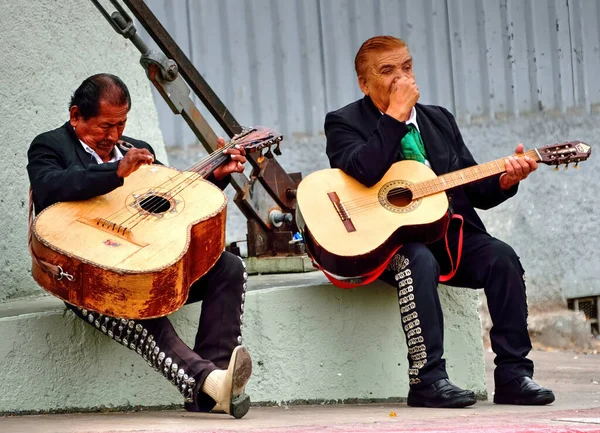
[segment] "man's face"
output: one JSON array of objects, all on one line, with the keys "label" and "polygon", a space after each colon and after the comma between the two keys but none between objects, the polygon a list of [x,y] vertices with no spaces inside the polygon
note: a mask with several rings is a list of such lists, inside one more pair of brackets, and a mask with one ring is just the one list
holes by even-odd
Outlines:
[{"label": "man's face", "polygon": [[393,82],[403,76],[414,79],[412,67],[412,58],[406,46],[401,48],[395,48],[388,51],[380,52],[372,52],[368,54],[364,76],[360,75],[358,79],[360,87],[364,94],[370,96],[375,105],[380,111],[385,112],[389,105],[389,98]]},{"label": "man's face", "polygon": [[89,146],[104,160],[110,160],[113,150],[125,127],[129,108],[127,104],[121,105],[113,105],[105,101],[101,101],[99,111],[97,116],[84,119],[78,107],[74,105],[70,111],[70,123],[79,139]]}]

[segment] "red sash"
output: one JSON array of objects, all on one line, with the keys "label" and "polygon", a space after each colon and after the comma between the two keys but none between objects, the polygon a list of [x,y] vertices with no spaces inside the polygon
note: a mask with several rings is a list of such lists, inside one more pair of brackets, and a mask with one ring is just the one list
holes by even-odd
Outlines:
[{"label": "red sash", "polygon": [[[393,257],[401,247],[401,245],[397,250],[393,251],[391,255],[378,267],[366,275],[362,276],[363,280],[358,283],[351,283],[346,280],[339,280],[326,271],[310,256],[314,266],[323,272],[332,284],[342,289],[349,289],[369,284],[377,279],[383,272]],[[450,250],[448,242],[448,233],[446,230],[445,239],[446,247],[451,266],[451,270],[448,274],[440,276],[439,281],[442,282],[447,282],[454,276],[459,266],[462,252],[463,240],[463,232],[464,220],[462,216],[454,213],[451,218],[460,220],[459,238],[458,242],[456,266],[454,266],[454,262]]]}]

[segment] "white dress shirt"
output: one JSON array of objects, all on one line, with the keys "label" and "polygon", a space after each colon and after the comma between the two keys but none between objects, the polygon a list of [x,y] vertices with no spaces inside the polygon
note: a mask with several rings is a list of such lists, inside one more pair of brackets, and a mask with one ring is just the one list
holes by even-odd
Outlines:
[{"label": "white dress shirt", "polygon": [[[85,151],[91,155],[95,160],[98,164],[103,164],[104,162],[98,154],[89,146],[83,142],[84,141],[79,140],[83,147]],[[113,162],[121,160],[123,158],[123,154],[120,151],[117,146],[115,146],[112,153],[112,158],[108,161],[106,162]]]}]

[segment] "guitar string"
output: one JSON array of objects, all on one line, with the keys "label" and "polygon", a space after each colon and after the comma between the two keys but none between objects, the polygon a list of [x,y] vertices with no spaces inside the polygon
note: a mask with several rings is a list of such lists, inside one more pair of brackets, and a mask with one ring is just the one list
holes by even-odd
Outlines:
[{"label": "guitar string", "polygon": [[[156,186],[149,188],[149,190],[157,190],[170,183],[172,183],[181,177],[186,173],[193,172],[200,166],[206,164],[213,159],[219,154],[222,154],[224,148],[220,148],[220,149],[212,153],[197,163],[193,165],[184,171],[179,173],[173,177]],[[105,219],[112,222],[119,215],[125,211],[128,215],[127,207],[123,207],[125,208],[121,208],[112,214],[104,218]],[[128,220],[126,220],[119,223],[120,225],[125,223]],[[184,177],[182,183],[189,179]],[[226,148],[230,148],[229,144],[223,147]],[[172,187],[173,188],[177,187],[180,184],[177,184]]]},{"label": "guitar string", "polygon": [[[170,191],[169,192],[173,197],[179,194],[189,186],[198,180],[203,179],[205,175],[211,173],[214,169],[207,165],[204,169],[211,169],[204,174],[195,176],[194,178],[190,177],[181,182],[178,186],[182,186],[177,190],[174,190],[177,186]],[[251,145],[259,143],[270,144],[274,144],[276,140],[271,133],[269,140],[265,140],[264,138],[254,138],[247,140],[249,133],[239,140],[232,144],[236,145],[241,144],[247,148]],[[150,209],[145,210],[145,212],[138,212],[138,215],[136,216],[137,222],[134,222],[130,227],[124,228],[130,230],[151,216],[153,211],[158,209],[162,203],[160,200],[161,196],[156,196],[158,201],[157,205]],[[217,157],[222,157],[222,156],[217,150]]]},{"label": "guitar string", "polygon": [[[469,175],[465,173],[474,168],[492,164],[496,165],[496,170],[499,163],[505,161],[502,159],[493,161],[464,169],[424,181],[412,185],[413,188],[398,188],[398,192],[391,192],[387,197],[402,198],[407,198],[414,194],[414,190],[418,188],[425,191],[425,194],[420,196],[419,198],[424,197],[442,192],[449,188],[445,188],[439,191],[435,190],[439,187],[439,180],[441,177],[451,175],[456,176],[456,173],[462,172],[468,180],[469,179]],[[372,196],[369,197],[363,197],[356,199],[342,202],[347,212],[356,211],[366,207],[369,208],[379,204],[379,199],[373,200]],[[536,150],[531,150],[524,153],[524,155],[532,157],[538,160]],[[500,172],[492,174],[483,178],[475,179],[468,182],[468,183],[483,179],[506,171],[504,167]],[[427,185],[427,182],[436,182],[432,185]],[[483,171],[479,168],[480,173]]]},{"label": "guitar string", "polygon": [[[165,199],[159,195],[151,196],[151,197],[148,203],[154,202],[153,205],[146,209],[139,211],[121,223],[121,225],[127,223],[131,218],[135,218],[132,226],[125,228],[127,229],[131,229],[147,218],[163,204]],[[186,177],[180,182],[174,186],[170,190],[162,194],[169,194],[174,197],[188,187],[213,171],[211,170],[204,173],[200,173],[197,171],[190,171],[180,173],[194,173],[193,176]],[[223,151],[226,147],[231,148],[238,144],[247,145],[256,141],[261,142],[255,139],[250,141],[239,141],[231,142],[226,146],[217,150],[210,155],[213,158],[207,158],[207,163],[203,164],[202,170],[209,168],[210,164],[208,162],[213,163],[223,156]],[[196,164],[194,167],[200,166],[200,164]]]},{"label": "guitar string", "polygon": [[[165,192],[159,192],[163,195],[155,194],[150,196],[147,202],[144,203],[146,207],[133,214],[128,218],[121,222],[120,225],[125,224],[133,218],[138,218],[141,216],[147,215],[159,209],[165,199],[164,196],[167,195],[174,197],[184,189],[200,179],[203,179],[206,174],[195,170],[199,169],[199,164],[196,164],[193,170],[189,169],[175,176],[176,179],[180,177],[183,179],[171,187]],[[223,155],[224,147],[216,151],[211,154],[212,158],[206,158],[206,167],[202,167],[203,170]],[[192,173],[192,175],[184,176],[182,175]],[[233,146],[227,146],[227,148],[231,148]],[[152,188],[149,190],[157,189],[159,188]],[[144,200],[137,202],[140,203]],[[160,185],[166,184],[167,182]]]},{"label": "guitar string", "polygon": [[[216,157],[211,160],[210,163],[201,168],[205,171],[195,171],[196,176],[186,178],[171,190],[166,192],[173,197],[180,193],[195,182],[201,179],[205,178],[205,176],[213,172],[216,167],[211,167],[211,164],[219,160],[219,158],[223,158],[223,154],[216,150]],[[159,209],[163,202],[160,200],[165,198],[158,196],[151,197],[158,203],[156,205],[148,209],[144,209],[145,212],[140,213],[145,217],[142,220],[151,215],[155,210]],[[232,145],[242,145],[248,148],[250,144],[261,143],[261,142],[268,143],[273,140],[255,139],[248,141],[237,141]],[[179,187],[179,190],[175,189]],[[223,150],[223,148],[218,150]]]},{"label": "guitar string", "polygon": [[[503,159],[493,161],[453,172],[434,178],[423,181],[413,185],[421,188],[428,189],[435,188],[438,186],[436,185],[425,186],[427,182],[439,182],[439,179],[443,178],[449,175],[453,175],[456,176],[456,173],[465,172],[477,167],[494,164],[496,165],[502,161],[503,163]],[[357,203],[365,199],[369,201],[370,197],[362,197],[354,200],[345,201],[344,204]],[[525,155],[530,156],[536,156],[535,150],[525,152]],[[489,177],[502,172],[497,172],[484,177]],[[433,193],[441,192],[442,191],[430,192]],[[483,169],[479,168],[481,174],[482,170]],[[469,178],[468,173],[465,177]],[[472,181],[481,180],[479,179],[475,179]],[[395,195],[395,193],[392,193],[391,196]]]},{"label": "guitar string", "polygon": [[[194,173],[194,176],[184,176],[183,180],[171,187],[171,189],[162,194],[169,194],[173,197],[195,182],[201,179],[213,170],[204,174],[197,171],[199,168],[206,169],[213,163],[223,156],[223,150],[232,148],[236,145],[242,145],[247,146],[250,144],[258,143],[266,140],[253,138],[247,141],[248,137],[254,130],[238,138],[235,138],[223,147],[217,150],[179,174],[174,177],[151,189],[158,189],[180,177],[185,174]],[[129,214],[127,206],[104,219],[111,222],[115,225],[123,225],[131,219],[141,216],[148,216],[148,212],[152,212],[158,209],[163,203],[164,198],[158,195],[151,197],[145,204],[151,207],[133,214],[125,220],[119,223],[112,221],[120,214],[124,212]]]}]

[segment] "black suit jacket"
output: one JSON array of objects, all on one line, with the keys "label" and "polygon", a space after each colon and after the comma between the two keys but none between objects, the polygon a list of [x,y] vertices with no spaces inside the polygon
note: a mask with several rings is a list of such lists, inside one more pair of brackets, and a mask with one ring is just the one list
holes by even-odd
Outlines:
[{"label": "black suit jacket", "polygon": [[[328,113],[325,120],[325,132],[327,139],[327,152],[331,167],[340,169],[366,186],[370,187],[377,183],[389,169],[393,163],[404,159],[400,143],[408,129],[405,123],[385,114],[381,114],[369,97],[362,98],[336,111]],[[475,165],[475,161],[465,144],[453,116],[444,107],[416,104],[417,120],[428,158],[434,172],[439,175]],[[500,188],[499,175],[447,191],[453,211],[462,215],[468,227],[485,232],[485,227],[473,208],[488,209],[501,203],[518,192],[516,186],[505,192]]]},{"label": "black suit jacket", "polygon": [[[33,140],[28,151],[28,162],[27,169],[33,193],[33,199],[36,214],[56,202],[83,200],[108,193],[118,187],[123,185],[123,179],[117,175],[118,162],[99,164],[94,159],[82,146],[69,122],[54,130],[40,134]],[[125,136],[120,138],[137,148],[147,148],[155,157],[155,152],[148,143]],[[228,184],[228,178],[217,183],[212,175],[207,180],[212,181],[222,189]],[[120,148],[119,150],[125,155],[128,150]],[[160,164],[156,159],[155,163]]]}]

